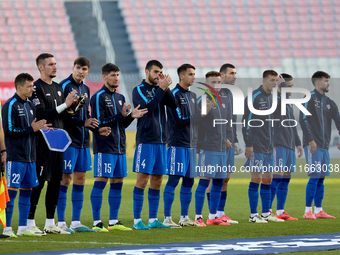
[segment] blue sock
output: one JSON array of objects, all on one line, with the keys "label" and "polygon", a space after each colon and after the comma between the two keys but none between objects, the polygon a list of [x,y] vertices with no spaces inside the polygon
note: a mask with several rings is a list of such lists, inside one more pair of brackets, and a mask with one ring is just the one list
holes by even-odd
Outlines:
[{"label": "blue sock", "polygon": [[109,195],[108,199],[110,208],[110,214],[109,219],[112,220],[118,220],[118,214],[121,202],[121,195],[122,187],[123,183],[111,183],[110,186]]},{"label": "blue sock", "polygon": [[144,189],[139,189],[141,188],[134,187],[133,196],[133,205],[134,219],[140,219],[141,217],[141,212],[143,207],[144,197]]},{"label": "blue sock", "polygon": [[148,192],[149,210],[149,218],[157,218],[158,209],[159,205],[160,195],[160,190],[157,190],[149,188]]},{"label": "blue sock", "polygon": [[168,181],[164,189],[163,195],[164,207],[164,213],[165,217],[170,217],[171,215],[171,210],[174,199],[176,186],[177,186],[180,178],[181,177],[177,176],[170,175],[168,179]]},{"label": "blue sock", "polygon": [[60,185],[59,197],[58,201],[57,210],[58,222],[65,222],[65,213],[67,202],[67,193],[68,187],[66,186]]},{"label": "blue sock", "polygon": [[209,186],[210,180],[202,179],[200,179],[198,185],[196,189],[195,196],[195,207],[196,215],[202,215],[203,205],[204,207],[205,192],[208,186]]},{"label": "blue sock", "polygon": [[271,185],[269,184],[264,184],[262,183],[260,187],[260,192],[262,207],[262,214],[264,213],[268,213],[270,212],[271,194]]},{"label": "blue sock", "polygon": [[32,191],[33,190],[20,190],[19,195],[19,201],[18,205],[19,213],[19,226],[27,226],[27,221],[31,203],[30,204],[30,199]]},{"label": "blue sock", "polygon": [[217,214],[217,208],[219,204],[221,195],[221,192],[223,184],[223,179],[213,179],[212,182],[211,190],[210,195],[210,208],[209,210],[211,214]]},{"label": "blue sock", "polygon": [[106,185],[106,182],[100,181],[95,181],[92,189],[90,198],[92,207],[93,220],[95,221],[100,220],[100,215],[102,203],[102,199],[103,191]]},{"label": "blue sock", "polygon": [[208,205],[209,209],[210,207],[210,192],[206,193]]},{"label": "blue sock", "polygon": [[277,198],[277,210],[283,210],[285,205],[286,200],[288,192],[288,186],[291,178],[290,174],[288,177],[286,174],[280,183],[278,187]]},{"label": "blue sock", "polygon": [[318,181],[315,195],[314,202],[315,207],[322,207],[322,202],[324,195],[324,178],[320,178]]},{"label": "blue sock", "polygon": [[317,185],[319,178],[317,176],[319,175],[311,174],[308,182],[306,188],[306,207],[312,207],[312,205],[315,195],[317,187]]},{"label": "blue sock", "polygon": [[251,212],[251,214],[257,213],[257,209],[258,203],[259,193],[258,191],[259,185],[258,183],[250,182],[248,192],[249,201]]},{"label": "blue sock", "polygon": [[83,206],[84,194],[84,185],[81,185],[73,184],[72,195],[72,221],[80,221],[81,211]]},{"label": "blue sock", "polygon": [[220,203],[219,201],[218,211],[224,211],[225,206],[227,197],[227,191],[222,191],[221,194]]},{"label": "blue sock", "polygon": [[17,190],[10,190],[9,188],[8,192],[10,200],[10,201],[6,203],[6,210],[5,208],[6,215],[6,225],[7,227],[11,227],[12,217],[14,208],[14,204],[17,193]]},{"label": "blue sock", "polygon": [[190,213],[188,213],[190,204],[192,199],[192,187],[194,183],[194,179],[192,178],[188,178],[184,177],[182,181],[182,184],[180,192],[181,213],[181,216],[186,216]]},{"label": "blue sock", "polygon": [[270,208],[272,208],[272,204],[277,192],[277,189],[282,179],[282,176],[277,174],[273,174],[273,178],[271,184],[271,199]]}]

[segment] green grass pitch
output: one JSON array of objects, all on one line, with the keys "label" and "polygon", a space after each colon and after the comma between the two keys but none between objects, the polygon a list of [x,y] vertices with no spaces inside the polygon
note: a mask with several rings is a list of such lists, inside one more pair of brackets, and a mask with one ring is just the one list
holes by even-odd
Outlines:
[{"label": "green grass pitch", "polygon": [[[248,197],[249,173],[239,173],[233,175],[229,185],[226,212],[229,217],[238,221],[238,225],[222,226],[210,226],[203,228],[161,229],[146,231],[111,231],[107,233],[78,233],[71,235],[48,235],[44,237],[30,238],[24,237],[5,239],[0,240],[0,254],[11,253],[90,248],[129,245],[199,241],[238,238],[269,237],[271,236],[315,234],[340,232],[340,205],[339,201],[340,187],[340,173],[333,173],[331,178],[325,179],[325,195],[323,207],[326,212],[337,217],[336,220],[325,220],[307,221],[302,219],[304,211],[305,191],[306,184],[308,180],[305,173],[295,173],[290,184],[285,210],[293,217],[298,217],[299,221],[289,221],[282,223],[254,224],[248,223],[249,211]],[[133,204],[132,193],[135,182],[136,174],[132,172],[132,160],[128,160],[128,176],[124,181],[121,207],[119,213],[119,219],[125,226],[133,227]],[[92,226],[92,212],[90,200],[90,195],[93,183],[92,172],[88,172],[84,194],[84,204],[81,219],[82,223],[88,226]],[[36,225],[43,229],[45,221],[44,198],[45,191],[43,189],[36,215]],[[101,216],[103,223],[107,226],[109,218],[109,208],[107,200],[109,185],[104,190]],[[175,222],[179,221],[180,213],[179,190],[178,186],[172,211],[172,217]],[[68,192],[68,202],[66,212],[66,221],[70,225],[71,217],[71,188]],[[16,232],[18,221],[17,196],[12,226]],[[147,222],[148,218],[148,203],[146,195],[142,215],[142,219]],[[190,217],[194,219],[194,192],[198,182],[197,178],[193,190],[193,197],[189,213]],[[163,222],[163,200],[161,195],[158,217]],[[237,159],[235,163],[238,169],[244,163],[244,159]],[[208,213],[207,204],[205,204],[203,213],[206,220]],[[321,253],[331,255],[340,253],[340,250]],[[298,160],[296,165],[304,165],[305,160]],[[165,175],[161,190],[162,192],[167,179]],[[331,160],[333,164],[340,164],[340,160]],[[315,254],[315,251],[302,254]],[[261,204],[258,209],[261,211]],[[273,204],[276,205],[276,199]]]}]

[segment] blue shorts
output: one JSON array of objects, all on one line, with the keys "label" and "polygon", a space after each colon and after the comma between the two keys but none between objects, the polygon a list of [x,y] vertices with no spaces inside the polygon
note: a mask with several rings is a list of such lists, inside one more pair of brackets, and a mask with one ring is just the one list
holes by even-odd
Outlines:
[{"label": "blue shorts", "polygon": [[308,175],[313,174],[317,174],[320,176],[330,176],[330,167],[329,169],[330,163],[330,157],[329,152],[328,150],[317,147],[316,151],[313,155],[310,151],[310,147],[305,145],[304,149],[306,160],[306,162],[308,166]]},{"label": "blue shorts", "polygon": [[247,160],[245,164],[244,163],[244,168],[246,168],[247,172],[260,172],[264,173],[273,172],[274,164],[274,158],[273,153],[267,154],[254,152],[251,158]]},{"label": "blue shorts", "polygon": [[139,172],[151,175],[163,175],[167,174],[167,161],[166,148],[166,144],[139,144],[136,148],[134,156],[133,167],[133,172]]},{"label": "blue shorts", "polygon": [[94,177],[120,178],[126,177],[127,175],[127,167],[126,154],[115,154],[101,153],[98,153],[94,154]]},{"label": "blue shorts", "polygon": [[234,161],[235,153],[234,147],[232,148],[227,150],[226,153],[227,160],[226,164],[228,167],[228,173],[232,173],[236,171],[236,169],[234,165]]},{"label": "blue shorts", "polygon": [[197,177],[195,170],[196,165],[197,161],[196,152],[196,148],[193,148],[177,147],[172,146],[168,148],[168,158],[167,156],[168,163],[168,167],[167,171],[168,175],[174,175],[184,177],[192,178]]},{"label": "blue shorts", "polygon": [[200,150],[198,164],[196,167],[196,171],[198,176],[218,179],[224,179],[227,177],[228,167],[226,164],[227,160],[227,155],[225,151],[221,152],[210,151]]},{"label": "blue shorts", "polygon": [[8,187],[17,188],[33,188],[39,185],[39,182],[37,178],[36,166],[35,162],[28,163],[18,162],[8,161],[7,163],[6,161],[7,181],[7,185]]},{"label": "blue shorts", "polygon": [[296,160],[295,151],[292,150],[283,146],[277,146],[273,148],[274,162],[274,172],[285,172],[283,173],[290,172],[296,172]]},{"label": "blue shorts", "polygon": [[73,173],[74,171],[83,172],[92,170],[92,166],[90,148],[85,148],[81,149],[73,147],[68,147],[64,154],[63,169],[63,173]]}]

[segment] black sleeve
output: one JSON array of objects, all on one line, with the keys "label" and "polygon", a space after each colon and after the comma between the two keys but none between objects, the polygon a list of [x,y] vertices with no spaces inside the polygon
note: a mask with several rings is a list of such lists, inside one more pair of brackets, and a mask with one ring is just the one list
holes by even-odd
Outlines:
[{"label": "black sleeve", "polygon": [[37,118],[38,120],[43,119],[51,119],[57,116],[58,114],[56,108],[46,109],[45,102],[46,98],[45,97],[44,91],[43,93],[41,86],[37,84],[35,87],[31,100],[35,105],[37,114]]}]

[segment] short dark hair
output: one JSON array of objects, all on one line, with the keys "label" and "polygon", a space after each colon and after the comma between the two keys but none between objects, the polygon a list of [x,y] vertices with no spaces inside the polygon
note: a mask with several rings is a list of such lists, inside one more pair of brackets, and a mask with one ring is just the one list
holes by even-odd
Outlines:
[{"label": "short dark hair", "polygon": [[90,64],[91,65],[89,60],[85,57],[81,56],[82,57],[78,57],[74,62],[74,66],[78,65],[82,67],[87,66],[89,68],[90,68]]},{"label": "short dark hair", "polygon": [[232,68],[235,69],[235,66],[229,63],[226,63],[222,65],[220,69],[220,73],[226,73],[228,68]]},{"label": "short dark hair", "polygon": [[314,73],[311,79],[314,86],[315,86],[315,82],[318,80],[322,79],[323,78],[329,79],[330,77],[331,76],[327,73],[323,71],[318,71]]},{"label": "short dark hair", "polygon": [[186,70],[190,68],[195,70],[196,69],[193,65],[186,63],[187,64],[183,64],[179,67],[178,67],[177,71],[179,77],[182,73],[186,72]]},{"label": "short dark hair", "polygon": [[36,63],[37,67],[40,65],[44,65],[45,63],[45,59],[55,57],[52,54],[48,53],[41,53],[36,59]]},{"label": "short dark hair", "polygon": [[20,73],[20,74],[16,76],[14,83],[15,83],[15,88],[17,89],[18,86],[24,86],[26,81],[32,81],[34,80],[32,76],[30,74],[26,73]]},{"label": "short dark hair", "polygon": [[265,70],[263,73],[263,78],[266,78],[270,76],[278,76],[278,73],[276,71],[272,70]]},{"label": "short dark hair", "polygon": [[206,73],[205,77],[207,78],[212,77],[220,77],[221,76],[220,72],[215,71],[211,71],[207,73]]},{"label": "short dark hair", "polygon": [[155,66],[156,66],[162,69],[163,69],[163,65],[157,60],[150,60],[146,65],[145,70],[149,70],[150,71],[154,65]]},{"label": "short dark hair", "polygon": [[110,63],[106,63],[106,64],[102,66],[101,71],[102,69],[102,74],[105,75],[107,75],[112,72],[118,72],[121,70],[114,64]]},{"label": "short dark hair", "polygon": [[293,80],[293,77],[290,75],[286,73],[282,73],[281,75],[284,79],[285,81],[289,81]]}]

